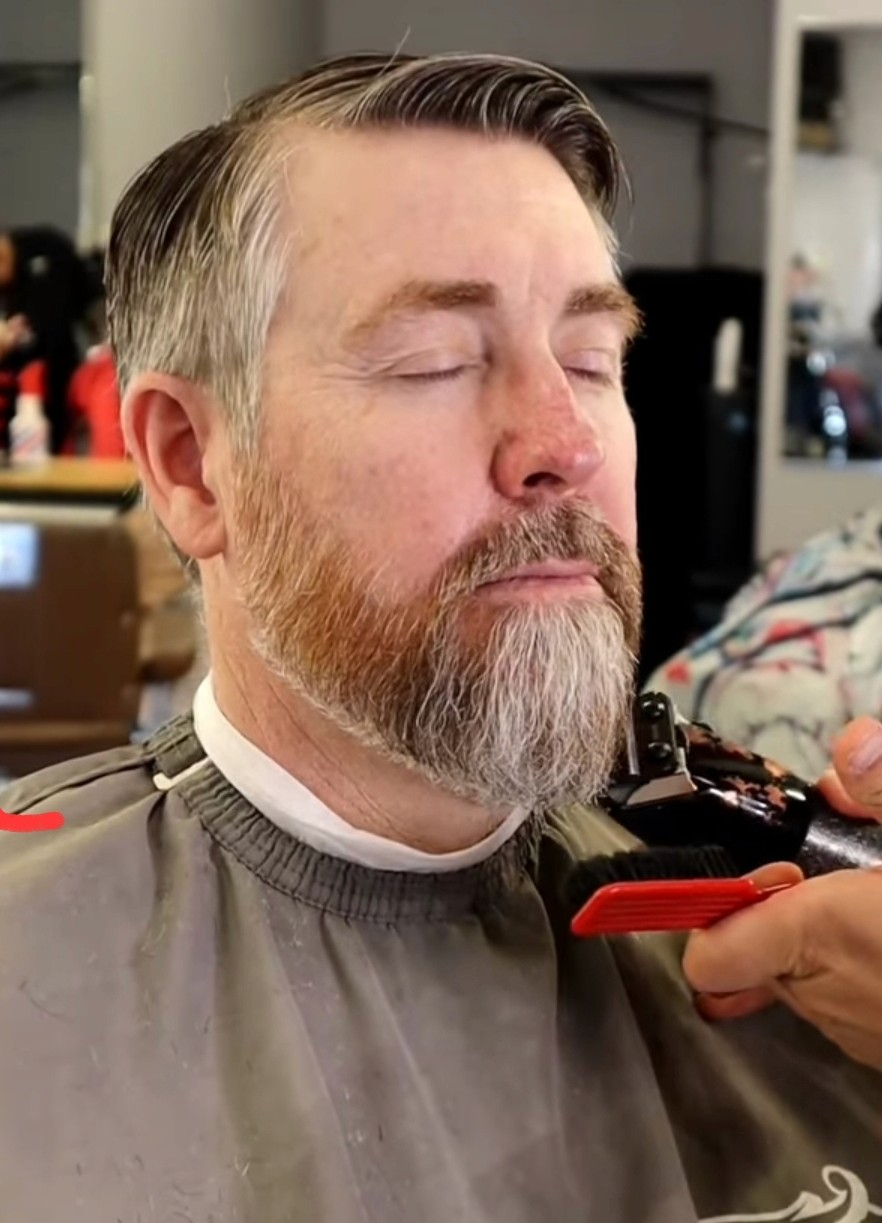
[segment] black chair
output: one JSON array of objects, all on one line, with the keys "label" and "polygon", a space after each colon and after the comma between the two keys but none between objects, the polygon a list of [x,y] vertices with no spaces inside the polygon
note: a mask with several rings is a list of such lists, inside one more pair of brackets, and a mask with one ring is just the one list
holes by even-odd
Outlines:
[{"label": "black chair", "polygon": [[127,531],[116,521],[83,524],[67,521],[46,521],[22,508],[21,514],[0,518],[0,770],[15,777],[60,761],[129,742],[135,725],[139,700],[139,612],[135,547]]}]

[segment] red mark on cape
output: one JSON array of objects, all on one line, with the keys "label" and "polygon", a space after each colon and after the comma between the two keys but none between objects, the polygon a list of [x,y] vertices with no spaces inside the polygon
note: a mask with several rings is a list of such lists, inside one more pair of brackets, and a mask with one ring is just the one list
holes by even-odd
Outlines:
[{"label": "red mark on cape", "polygon": [[51,812],[28,814],[10,814],[0,810],[0,831],[17,832],[37,832],[58,830],[64,823],[64,816],[58,812]]}]

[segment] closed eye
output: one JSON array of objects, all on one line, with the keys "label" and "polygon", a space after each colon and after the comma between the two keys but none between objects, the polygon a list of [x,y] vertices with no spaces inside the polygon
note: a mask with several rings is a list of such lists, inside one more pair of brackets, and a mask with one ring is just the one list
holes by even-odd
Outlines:
[{"label": "closed eye", "polygon": [[618,386],[619,378],[617,373],[609,370],[597,369],[588,369],[580,367],[569,367],[567,372],[575,377],[588,382],[606,387]]},{"label": "closed eye", "polygon": [[622,368],[621,353],[605,348],[588,348],[574,351],[566,355],[561,361],[567,373],[580,380],[604,387],[617,387],[621,380]]},{"label": "closed eye", "polygon": [[401,373],[394,375],[398,380],[406,382],[421,382],[425,383],[432,382],[452,381],[461,376],[471,367],[464,365],[446,369]]}]

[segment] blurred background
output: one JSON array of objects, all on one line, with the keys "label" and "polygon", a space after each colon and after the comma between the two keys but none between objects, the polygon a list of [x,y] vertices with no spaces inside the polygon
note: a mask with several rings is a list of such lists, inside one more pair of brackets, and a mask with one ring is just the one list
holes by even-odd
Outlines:
[{"label": "blurred background", "polygon": [[182,576],[141,510],[120,434],[113,362],[104,337],[101,265],[112,207],[129,177],[154,154],[185,132],[217,119],[232,102],[329,54],[358,50],[489,50],[539,59],[565,72],[592,97],[620,144],[634,188],[619,214],[623,276],[646,317],[646,328],[629,359],[628,387],[641,453],[638,494],[647,609],[641,676],[683,675],[684,658],[725,620],[733,598],[815,537],[877,507],[882,436],[882,0],[445,0],[0,0],[0,770],[9,773],[145,735],[170,713],[187,708],[205,662]]}]

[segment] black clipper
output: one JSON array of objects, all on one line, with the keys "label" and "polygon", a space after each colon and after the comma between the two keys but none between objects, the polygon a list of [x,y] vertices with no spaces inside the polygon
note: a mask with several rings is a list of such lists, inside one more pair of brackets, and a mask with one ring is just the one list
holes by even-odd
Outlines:
[{"label": "black clipper", "polygon": [[622,769],[609,788],[602,804],[612,817],[647,846],[685,848],[722,847],[738,870],[746,873],[770,862],[793,861],[809,876],[849,868],[866,868],[882,865],[882,825],[874,820],[859,820],[839,814],[830,806],[820,789],[764,757],[726,742],[705,725],[684,721],[666,695],[648,692],[635,700]]}]

